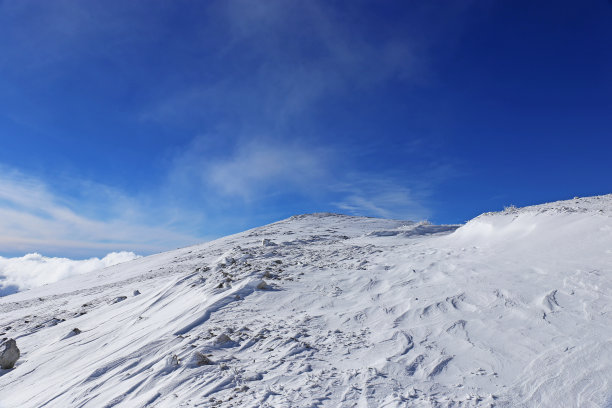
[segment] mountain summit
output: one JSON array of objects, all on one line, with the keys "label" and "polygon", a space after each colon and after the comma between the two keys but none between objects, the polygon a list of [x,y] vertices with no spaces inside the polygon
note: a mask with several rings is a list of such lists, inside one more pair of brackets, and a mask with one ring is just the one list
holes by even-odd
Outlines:
[{"label": "mountain summit", "polygon": [[0,298],[0,339],[14,339],[22,354],[12,370],[0,370],[0,407],[339,407],[513,407],[532,406],[599,407],[612,403],[612,194],[483,214],[462,226],[324,214],[301,215],[204,244],[146,257],[24,292]]}]

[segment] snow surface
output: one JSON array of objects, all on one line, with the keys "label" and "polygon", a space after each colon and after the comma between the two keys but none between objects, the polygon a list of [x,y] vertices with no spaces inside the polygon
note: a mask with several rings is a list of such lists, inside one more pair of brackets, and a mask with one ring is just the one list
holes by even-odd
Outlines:
[{"label": "snow surface", "polygon": [[484,214],[460,227],[328,214],[302,215],[204,244],[143,258],[31,290],[0,298],[0,338],[15,338],[22,354],[14,370],[0,370],[0,407],[339,407],[611,407],[612,399],[612,194]]}]

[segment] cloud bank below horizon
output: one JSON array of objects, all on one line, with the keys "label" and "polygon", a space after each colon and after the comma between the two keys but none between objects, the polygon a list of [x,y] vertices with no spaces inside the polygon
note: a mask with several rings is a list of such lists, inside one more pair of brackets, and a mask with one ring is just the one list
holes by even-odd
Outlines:
[{"label": "cloud bank below horizon", "polygon": [[136,259],[142,257],[132,252],[111,252],[102,258],[96,257],[80,260],[56,257],[47,257],[37,253],[31,253],[21,257],[6,258],[0,256],[0,297],[65,279],[71,277]]}]

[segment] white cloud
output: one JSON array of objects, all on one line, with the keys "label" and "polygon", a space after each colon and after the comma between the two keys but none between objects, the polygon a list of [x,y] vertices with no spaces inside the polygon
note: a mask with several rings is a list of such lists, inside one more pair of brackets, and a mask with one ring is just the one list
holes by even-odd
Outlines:
[{"label": "white cloud", "polygon": [[90,183],[74,182],[81,190],[76,196],[81,198],[70,198],[65,194],[61,195],[53,192],[48,185],[39,180],[0,166],[0,246],[3,254],[15,254],[32,252],[51,253],[73,256],[81,256],[127,250],[143,253],[151,253],[196,243],[203,240],[186,233],[176,232],[172,225],[158,221],[163,208],[149,208],[111,188]]},{"label": "white cloud", "polygon": [[195,141],[176,157],[171,185],[190,186],[199,179],[201,188],[207,195],[222,200],[231,200],[246,208],[250,204],[273,203],[276,198],[281,201],[293,194],[327,205],[330,212],[335,208],[348,214],[419,220],[426,219],[432,215],[426,204],[433,185],[449,177],[449,165],[434,164],[415,171],[411,179],[397,174],[347,171],[354,157],[346,157],[353,154],[348,147],[341,151],[328,146],[324,148],[288,141],[260,138],[253,142],[231,144],[217,157],[207,154],[206,138]]},{"label": "white cloud", "polygon": [[215,186],[224,194],[241,196],[246,199],[251,199],[254,195],[276,187],[285,192],[295,190],[302,190],[309,187],[325,176],[327,172],[327,165],[324,152],[297,145],[284,145],[253,142],[239,147],[233,155],[225,160],[215,162],[206,170],[205,181]]},{"label": "white cloud", "polygon": [[31,253],[21,257],[8,258],[0,257],[0,296],[6,295],[50,283],[73,276],[85,273],[135,259],[140,257],[132,252],[112,252],[101,258],[93,258],[82,260],[74,260],[66,258],[46,257],[36,253]]},{"label": "white cloud", "polygon": [[401,184],[388,179],[375,178],[364,176],[352,183],[336,186],[343,196],[333,204],[339,209],[350,214],[376,216],[386,218],[397,218],[416,221],[426,219],[431,215],[430,211],[424,204],[428,195],[427,189],[410,189]]},{"label": "white cloud", "polygon": [[330,148],[314,147],[303,143],[287,141],[271,137],[256,137],[246,141],[229,141],[224,147],[210,146],[209,140],[225,139],[221,133],[214,137],[209,135],[195,139],[174,157],[171,171],[165,183],[175,196],[185,191],[191,191],[190,197],[201,197],[209,209],[229,199],[242,206],[277,196],[292,194],[310,195],[314,191],[326,191],[325,184],[331,179],[333,152]]}]

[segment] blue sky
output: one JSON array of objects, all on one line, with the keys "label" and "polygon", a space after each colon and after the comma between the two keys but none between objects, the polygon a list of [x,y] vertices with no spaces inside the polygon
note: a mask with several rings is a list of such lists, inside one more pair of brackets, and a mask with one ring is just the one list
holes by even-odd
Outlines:
[{"label": "blue sky", "polygon": [[36,251],[53,256],[101,256],[111,251],[126,250],[146,254],[191,244],[272,222],[298,213],[326,211],[447,223],[463,222],[485,211],[612,191],[612,3],[605,1],[296,1],[280,0],[160,1],[0,0],[0,256],[15,256]]}]

